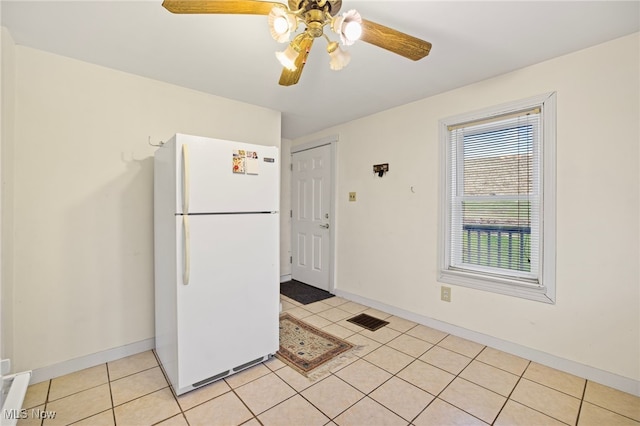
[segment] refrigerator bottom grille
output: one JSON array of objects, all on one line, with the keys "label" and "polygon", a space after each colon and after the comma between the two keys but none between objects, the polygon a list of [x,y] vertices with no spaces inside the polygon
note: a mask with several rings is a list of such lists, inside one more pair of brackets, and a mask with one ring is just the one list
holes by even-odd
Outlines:
[{"label": "refrigerator bottom grille", "polygon": [[[246,368],[255,364],[257,364],[265,360],[265,357],[261,357],[243,364],[234,368],[233,367],[234,372],[237,372],[242,370]],[[267,358],[268,360],[268,355]]]},{"label": "refrigerator bottom grille", "polygon": [[195,388],[202,386],[211,382],[227,376],[230,374],[230,370],[227,370],[223,372],[193,384],[192,386]]},{"label": "refrigerator bottom grille", "polygon": [[230,375],[245,369],[256,364],[258,364],[271,358],[273,356],[270,354],[265,356],[264,356],[245,363],[235,367],[230,370],[225,371],[198,382],[192,384],[194,389],[203,386],[212,382]]}]

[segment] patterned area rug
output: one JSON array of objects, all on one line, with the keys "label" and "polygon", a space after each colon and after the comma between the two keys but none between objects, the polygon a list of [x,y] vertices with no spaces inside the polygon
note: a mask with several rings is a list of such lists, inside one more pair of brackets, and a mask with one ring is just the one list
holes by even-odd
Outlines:
[{"label": "patterned area rug", "polygon": [[310,379],[316,379],[328,372],[329,370],[355,356],[353,345],[339,338],[324,332],[286,313],[280,316],[280,345],[276,357]]}]

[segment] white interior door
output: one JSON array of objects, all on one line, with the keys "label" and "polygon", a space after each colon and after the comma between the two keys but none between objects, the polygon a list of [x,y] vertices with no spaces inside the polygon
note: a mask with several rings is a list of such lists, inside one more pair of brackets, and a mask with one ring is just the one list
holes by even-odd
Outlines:
[{"label": "white interior door", "polygon": [[292,173],[292,279],[329,291],[329,276],[331,263],[330,252],[330,241],[332,221],[330,204],[331,196],[331,145],[324,145],[319,147],[294,153],[292,157],[293,168]]}]

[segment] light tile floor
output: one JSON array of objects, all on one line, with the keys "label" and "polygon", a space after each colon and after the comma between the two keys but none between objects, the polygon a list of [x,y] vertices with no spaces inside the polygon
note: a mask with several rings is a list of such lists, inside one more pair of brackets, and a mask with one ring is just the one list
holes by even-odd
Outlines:
[{"label": "light tile floor", "polygon": [[[327,425],[522,425],[640,425],[640,398],[503,352],[336,297],[304,306],[282,296],[283,310],[297,317],[361,347],[354,358],[313,382],[275,358],[237,374],[176,398],[172,393],[153,353],[149,351],[30,386],[23,405],[30,417],[19,421],[19,425],[169,425],[281,425],[304,426]],[[372,333],[345,320],[362,311],[389,321],[389,325]],[[54,419],[31,417],[39,412],[43,418],[50,412],[57,413]]]}]

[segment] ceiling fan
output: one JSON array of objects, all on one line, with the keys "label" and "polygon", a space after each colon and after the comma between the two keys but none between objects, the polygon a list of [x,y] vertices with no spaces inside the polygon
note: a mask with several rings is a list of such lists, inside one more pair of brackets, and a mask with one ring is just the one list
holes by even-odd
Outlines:
[{"label": "ceiling fan", "polygon": [[[338,35],[343,46],[349,46],[359,39],[407,58],[416,61],[428,55],[431,48],[431,43],[382,25],[362,18],[357,11],[353,10],[338,15],[343,0],[288,0],[288,6],[278,2],[251,0],[164,0],[162,6],[172,13],[181,14],[251,14],[268,16],[269,29],[273,38],[280,43],[287,43],[293,34],[293,39],[284,51],[275,53],[283,68],[279,84],[285,86],[290,86],[298,83],[309,52],[316,38],[323,37],[327,40],[327,52],[330,58],[330,69],[340,70],[350,62],[350,54],[341,48],[339,43],[330,39],[324,32],[324,28],[328,27]],[[305,29],[301,32],[295,35],[299,25]]]}]

